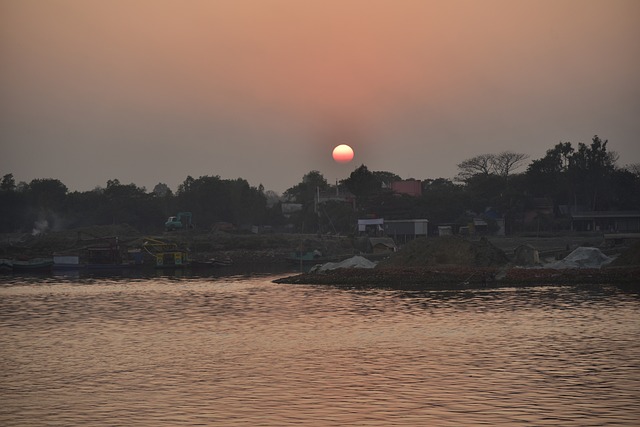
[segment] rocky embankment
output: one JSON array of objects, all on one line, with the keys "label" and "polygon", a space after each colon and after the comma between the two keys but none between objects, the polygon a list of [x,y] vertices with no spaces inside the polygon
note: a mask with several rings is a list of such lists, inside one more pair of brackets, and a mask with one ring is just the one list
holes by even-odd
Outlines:
[{"label": "rocky embankment", "polygon": [[350,287],[381,287],[397,289],[419,289],[424,290],[486,288],[512,286],[571,285],[614,285],[633,290],[640,290],[640,243],[628,248],[613,261],[603,266],[594,267],[586,262],[583,268],[575,268],[573,264],[566,264],[560,268],[561,263],[555,263],[556,268],[546,268],[540,264],[526,268],[514,265],[510,257],[486,239],[471,241],[457,237],[445,238],[417,240],[407,244],[404,248],[380,263],[374,269],[342,269],[303,274],[277,280],[278,283],[305,284],[317,284]]}]

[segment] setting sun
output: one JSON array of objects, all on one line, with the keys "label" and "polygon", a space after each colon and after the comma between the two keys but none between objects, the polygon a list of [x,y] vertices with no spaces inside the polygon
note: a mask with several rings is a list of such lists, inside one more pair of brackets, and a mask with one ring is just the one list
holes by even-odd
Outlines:
[{"label": "setting sun", "polygon": [[344,144],[340,144],[334,148],[332,155],[334,160],[339,163],[347,163],[352,160],[354,156],[354,152],[352,148],[348,145]]}]

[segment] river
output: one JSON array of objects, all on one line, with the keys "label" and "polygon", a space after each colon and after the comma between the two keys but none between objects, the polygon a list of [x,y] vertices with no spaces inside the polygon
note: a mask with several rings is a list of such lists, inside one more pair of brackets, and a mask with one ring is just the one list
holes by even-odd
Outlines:
[{"label": "river", "polygon": [[286,285],[271,282],[284,274],[256,274],[209,277],[177,276],[32,277],[0,276],[0,425],[9,426],[409,426],[525,425],[546,426],[637,426],[640,422],[640,296],[608,287],[587,288],[549,287],[447,292],[412,292],[377,289],[342,289],[326,286]]}]

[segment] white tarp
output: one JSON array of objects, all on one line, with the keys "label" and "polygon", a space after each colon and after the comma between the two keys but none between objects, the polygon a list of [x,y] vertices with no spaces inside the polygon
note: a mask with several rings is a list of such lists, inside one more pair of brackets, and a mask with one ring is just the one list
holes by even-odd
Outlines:
[{"label": "white tarp", "polygon": [[603,254],[598,248],[588,247],[579,247],[562,260],[551,263],[544,267],[557,269],[580,268],[599,268],[613,261],[613,259]]},{"label": "white tarp", "polygon": [[361,256],[355,256],[339,262],[331,262],[320,265],[317,265],[311,268],[310,272],[319,272],[338,269],[341,268],[375,268],[376,263],[365,258]]}]

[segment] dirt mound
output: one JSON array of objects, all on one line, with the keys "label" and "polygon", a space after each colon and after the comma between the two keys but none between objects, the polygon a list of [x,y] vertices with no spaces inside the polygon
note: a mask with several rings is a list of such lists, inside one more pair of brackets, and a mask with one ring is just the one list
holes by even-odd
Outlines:
[{"label": "dirt mound", "polygon": [[332,270],[349,268],[366,269],[370,269],[375,267],[376,263],[369,260],[363,257],[359,256],[354,256],[340,262],[330,262],[323,264],[314,266],[310,271],[310,273],[317,272],[323,272]]},{"label": "dirt mound", "polygon": [[499,266],[507,264],[509,260],[505,253],[490,243],[487,239],[483,238],[479,241],[471,241],[458,236],[445,236],[434,238],[419,238],[409,243],[389,258],[380,262],[376,268],[413,267],[420,267],[444,265],[472,266],[479,267]]},{"label": "dirt mound", "polygon": [[579,247],[562,260],[549,264],[545,267],[555,269],[580,268],[598,268],[611,262],[611,259],[602,253],[598,248],[590,247]]},{"label": "dirt mound", "polygon": [[640,265],[640,242],[637,242],[619,255],[610,265],[613,266],[631,266]]}]

